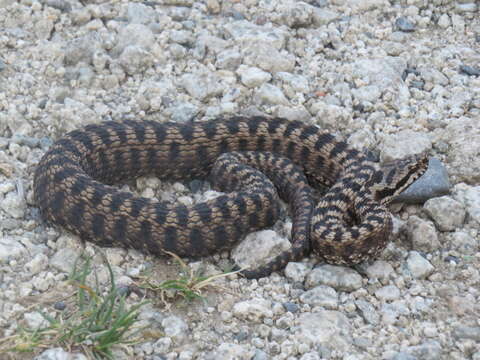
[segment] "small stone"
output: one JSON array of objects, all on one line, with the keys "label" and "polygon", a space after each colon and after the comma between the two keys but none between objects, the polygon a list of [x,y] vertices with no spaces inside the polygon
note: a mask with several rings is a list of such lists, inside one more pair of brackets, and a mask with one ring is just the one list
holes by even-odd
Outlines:
[{"label": "small stone", "polygon": [[412,244],[412,248],[416,250],[421,251],[430,252],[439,249],[441,245],[434,225],[432,222],[424,220],[416,216],[412,216],[408,219],[407,226],[407,235],[409,240]]},{"label": "small stone", "polygon": [[459,69],[461,74],[462,73],[471,76],[480,76],[480,68],[470,66],[466,65],[461,65]]},{"label": "small stone", "polygon": [[55,9],[57,9],[64,12],[68,12],[72,11],[72,6],[68,1],[58,0],[46,0],[45,3],[47,5]]},{"label": "small stone", "polygon": [[274,74],[278,72],[293,72],[295,65],[295,58],[293,55],[279,51],[269,44],[265,44],[264,46],[258,46],[258,44],[248,48],[248,51],[244,57],[243,63],[247,65],[258,67],[270,73]]},{"label": "small stone", "polygon": [[407,351],[408,353],[415,356],[416,358],[424,360],[437,360],[441,358],[443,352],[442,347],[438,341],[434,340],[429,340],[419,345],[407,347]]},{"label": "small stone", "polygon": [[240,302],[236,303],[233,307],[233,313],[237,318],[257,323],[261,322],[262,319],[266,318],[270,318],[274,315],[271,309],[271,303],[265,299],[257,298]]},{"label": "small stone", "polygon": [[26,322],[28,327],[32,329],[38,329],[43,328],[48,326],[49,322],[38,312],[30,312],[24,314],[24,318]]},{"label": "small stone", "polygon": [[[216,67],[219,69],[234,71],[239,67],[242,61],[242,58],[240,53],[236,50],[232,49],[228,49],[228,50],[223,51],[218,54],[217,55]],[[243,80],[241,81],[245,83]]]},{"label": "small stone", "polygon": [[372,103],[378,100],[382,94],[382,93],[378,86],[374,85],[367,85],[356,89],[352,89],[352,95],[360,102],[368,102]]},{"label": "small stone", "polygon": [[421,279],[425,278],[432,274],[435,270],[431,263],[417,252],[415,251],[411,251],[407,259],[406,264],[407,268],[409,272],[414,278]]},{"label": "small stone", "polygon": [[153,44],[155,44],[155,36],[150,28],[143,24],[132,23],[120,29],[118,35],[118,39],[117,44],[112,51],[113,54],[121,54],[127,46],[135,46],[146,50],[150,50]]},{"label": "small stone", "polygon": [[468,183],[475,184],[480,182],[480,128],[477,119],[470,117],[463,116],[450,123],[449,121],[441,140],[448,144],[449,148],[448,156],[449,168],[449,172],[451,176],[456,178],[456,182],[463,181]]},{"label": "small stone", "polygon": [[205,74],[185,74],[181,77],[180,82],[182,86],[189,94],[189,95],[198,100],[204,101],[212,97],[222,95],[223,90],[219,83],[217,78],[211,74],[203,73]]},{"label": "small stone", "polygon": [[339,291],[345,291],[350,292],[359,289],[363,284],[361,276],[354,270],[347,267],[325,264],[313,269],[307,276],[305,284],[309,289],[319,285],[327,285]]},{"label": "small stone", "polygon": [[306,292],[300,296],[300,301],[301,301],[312,306],[321,306],[327,309],[334,310],[338,308],[338,295],[336,291],[332,288],[324,285],[320,285]]},{"label": "small stone", "polygon": [[171,118],[174,122],[184,123],[190,121],[195,118],[199,111],[198,107],[193,104],[184,102],[185,103],[178,103],[167,110],[172,113]]},{"label": "small stone", "polygon": [[378,324],[380,319],[379,315],[374,306],[370,303],[364,300],[356,300],[355,303],[359,313],[364,319],[367,323],[374,325]]},{"label": "small stone", "polygon": [[170,44],[169,48],[171,55],[172,53],[173,58],[178,60],[183,58],[185,57],[187,53],[187,49],[183,46],[175,43],[171,44]]},{"label": "small stone", "polygon": [[273,85],[266,83],[264,83],[259,89],[256,94],[261,102],[265,104],[274,105],[280,105],[278,104],[286,105],[289,103],[281,89]]},{"label": "small stone", "polygon": [[388,280],[393,272],[394,272],[393,268],[389,263],[382,260],[376,260],[374,263],[365,267],[364,270],[369,279],[377,279],[383,282],[388,281]]},{"label": "small stone", "polygon": [[259,349],[256,349],[255,351],[254,358],[253,356],[252,360],[268,360],[270,359],[267,353]]},{"label": "small stone", "polygon": [[153,56],[147,51],[143,48],[139,46],[133,45],[128,45],[122,52],[119,58],[119,62],[126,72],[127,74],[132,75],[142,72],[153,65]]},{"label": "small stone", "polygon": [[419,70],[424,81],[430,83],[445,86],[449,84],[449,81],[447,77],[441,72],[439,70],[432,67],[421,67]]},{"label": "small stone", "polygon": [[163,354],[167,353],[170,349],[173,343],[172,339],[168,337],[163,337],[159,339],[153,344],[153,352],[157,354]]},{"label": "small stone", "polygon": [[307,27],[312,23],[313,17],[314,7],[309,4],[302,2],[290,2],[292,3],[287,3],[283,6],[280,7],[281,15],[281,21],[286,25],[292,28]]},{"label": "small stone", "polygon": [[[326,25],[336,20],[341,17],[341,13],[336,12],[329,9],[325,6],[324,8],[317,8],[317,7],[314,9],[312,19],[315,26],[320,27],[324,25]],[[317,3],[325,1],[323,0],[316,0]]]},{"label": "small stone", "polygon": [[36,274],[43,270],[45,270],[48,265],[49,260],[47,256],[41,253],[40,253],[36,255],[35,256],[32,260],[25,264],[25,269],[31,273],[32,274]]},{"label": "small stone", "polygon": [[444,196],[431,199],[424,203],[424,208],[428,214],[435,222],[441,231],[452,231],[463,224],[465,219],[466,211],[462,204],[448,196]]},{"label": "small stone", "polygon": [[455,187],[456,198],[464,204],[469,218],[473,220],[478,224],[480,224],[480,186],[469,186],[465,184],[457,184]]},{"label": "small stone", "polygon": [[351,336],[352,326],[345,315],[337,311],[323,310],[315,313],[304,313],[299,316],[298,321],[298,340],[309,343],[315,346],[321,345],[331,349],[335,349],[339,351],[346,350],[350,345],[352,341],[352,334]]},{"label": "small stone", "polygon": [[246,359],[252,359],[253,355],[254,355],[254,351],[250,348],[248,346],[230,343],[221,343],[217,348],[213,355],[212,359],[218,360],[223,359],[227,360]]},{"label": "small stone", "polygon": [[294,92],[307,93],[311,91],[308,79],[305,76],[294,74],[287,72],[279,72],[275,74],[275,78],[280,80],[286,85],[284,86],[290,88]]},{"label": "small stone", "polygon": [[391,360],[418,360],[418,358],[405,352],[397,352],[392,358],[391,356]]},{"label": "small stone", "polygon": [[400,296],[400,291],[396,286],[392,285],[387,285],[375,291],[375,295],[379,300],[386,301],[390,301],[397,300]]},{"label": "small stone", "polygon": [[403,32],[411,32],[415,31],[415,26],[410,20],[405,17],[401,17],[396,19],[395,24],[397,29]]},{"label": "small stone", "polygon": [[476,326],[477,327],[462,326],[458,326],[454,328],[453,335],[453,336],[458,339],[469,339],[474,341],[478,343],[480,342],[480,327]]},{"label": "small stone", "polygon": [[128,3],[127,10],[127,18],[129,23],[138,24],[148,24],[154,22],[156,18],[156,13],[154,8],[141,3],[137,3],[133,2],[134,3]]},{"label": "small stone", "polygon": [[187,337],[188,326],[184,320],[179,317],[172,315],[162,320],[162,326],[164,329],[166,337],[167,336],[177,343],[182,343]]},{"label": "small stone", "polygon": [[191,47],[194,42],[193,34],[189,31],[185,30],[172,30],[170,33],[170,39],[171,41],[179,44],[184,46]]},{"label": "small stone", "polygon": [[35,357],[35,360],[87,360],[87,357],[85,355],[77,353],[70,353],[66,351],[59,347],[60,348],[54,348],[46,350],[39,355]]},{"label": "small stone", "polygon": [[291,302],[285,302],[282,304],[287,312],[295,313],[299,311],[300,309],[299,305],[296,304]]},{"label": "small stone", "polygon": [[11,259],[15,259],[20,257],[27,251],[20,241],[22,239],[19,237],[5,236],[0,238],[0,263],[10,261]]},{"label": "small stone", "polygon": [[444,13],[445,14],[442,14],[438,20],[438,25],[443,29],[444,29],[448,28],[451,24],[450,18],[448,14]]},{"label": "small stone", "polygon": [[295,282],[303,283],[307,274],[309,273],[312,268],[313,267],[309,264],[304,263],[300,262],[289,262],[286,267],[285,270],[285,276]]},{"label": "small stone", "polygon": [[0,206],[2,210],[12,217],[16,219],[20,219],[24,217],[27,206],[25,199],[16,191],[12,191],[7,193],[5,197],[0,202]]},{"label": "small stone", "polygon": [[272,230],[265,230],[248,234],[232,251],[232,258],[241,268],[256,267],[266,264],[270,260],[284,251],[289,249],[291,245],[288,239],[281,237],[275,232]]},{"label": "small stone", "polygon": [[295,106],[295,107],[279,105],[277,109],[276,116],[292,121],[302,121],[306,122],[309,118],[310,120],[311,114],[302,106]]},{"label": "small stone", "polygon": [[478,5],[470,0],[464,0],[463,3],[457,3],[455,4],[455,8],[458,13],[473,13],[477,11],[478,9]]},{"label": "small stone", "polygon": [[55,268],[61,271],[66,273],[70,273],[75,263],[79,256],[79,253],[70,248],[65,248],[57,251],[50,260],[50,265]]},{"label": "small stone", "polygon": [[262,70],[256,67],[252,67],[240,66],[237,72],[241,77],[241,82],[246,86],[250,88],[257,87],[271,80],[271,76],[269,73]]},{"label": "small stone", "polygon": [[405,158],[408,156],[424,153],[431,149],[432,143],[428,134],[417,132],[408,129],[398,132],[397,134],[391,135],[385,138],[382,144],[381,157],[382,162],[386,162]]},{"label": "small stone", "polygon": [[55,309],[61,311],[65,310],[66,308],[67,307],[65,302],[63,301],[57,301],[59,302],[55,302],[53,306],[54,308]]},{"label": "small stone", "polygon": [[208,9],[210,13],[217,14],[220,12],[221,8],[221,6],[218,0],[207,0],[206,4]]},{"label": "small stone", "polygon": [[309,352],[304,354],[303,354],[300,360],[321,360],[321,359],[320,355],[316,352]]}]

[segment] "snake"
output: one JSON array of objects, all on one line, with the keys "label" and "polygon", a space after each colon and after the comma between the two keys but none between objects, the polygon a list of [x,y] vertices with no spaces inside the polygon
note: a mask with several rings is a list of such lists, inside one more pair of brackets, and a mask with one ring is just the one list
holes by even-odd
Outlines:
[{"label": "snake", "polygon": [[[101,246],[116,246],[135,249],[158,257],[170,252],[182,257],[199,258],[231,247],[251,232],[273,226],[281,211],[280,198],[288,204],[292,218],[291,246],[266,263],[241,270],[246,278],[260,278],[281,270],[290,262],[299,260],[313,252],[322,262],[351,266],[378,256],[386,246],[392,231],[392,219],[387,205],[426,171],[429,162],[425,153],[381,164],[374,160],[369,151],[358,150],[329,132],[306,122],[263,116],[233,116],[229,118],[180,123],[148,120],[108,120],[71,131],[56,141],[41,158],[34,172],[33,189],[35,203],[46,223],[63,227],[81,238]],[[137,196],[117,185],[148,174],[167,181],[209,180],[214,188],[224,192],[216,198],[188,205],[181,203]],[[313,196],[318,188],[328,189],[322,196]]]}]

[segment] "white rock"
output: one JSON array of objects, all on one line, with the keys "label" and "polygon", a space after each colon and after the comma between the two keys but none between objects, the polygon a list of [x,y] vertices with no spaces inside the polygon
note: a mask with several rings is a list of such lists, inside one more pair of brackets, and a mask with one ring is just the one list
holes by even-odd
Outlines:
[{"label": "white rock", "polygon": [[24,314],[24,318],[26,322],[28,327],[33,329],[37,329],[45,327],[47,327],[49,323],[39,312],[29,312]]},{"label": "white rock", "polygon": [[134,23],[135,24],[146,24],[150,23],[154,21],[156,17],[156,13],[154,8],[145,5],[141,3],[128,3],[127,8],[127,17],[130,24]]},{"label": "white rock", "polygon": [[4,236],[6,237],[0,237],[0,262],[7,262],[11,259],[15,259],[21,257],[26,251],[26,249],[20,241],[21,237]]},{"label": "white rock", "polygon": [[49,260],[47,256],[41,253],[39,253],[31,260],[25,264],[25,266],[26,270],[30,272],[32,274],[36,274],[43,270],[48,266]]},{"label": "white rock", "polygon": [[347,317],[343,314],[337,311],[324,310],[316,313],[304,313],[299,316],[298,321],[299,325],[298,340],[304,342],[310,343],[314,346],[320,345],[341,350],[346,350],[351,343],[352,339],[351,334],[352,327]]},{"label": "white rock", "polygon": [[364,270],[369,279],[377,279],[383,282],[388,281],[394,271],[392,266],[387,262],[382,260],[376,260],[373,264],[369,265],[366,266]]},{"label": "white rock", "polygon": [[296,282],[302,282],[304,281],[306,276],[310,271],[312,269],[312,265],[306,263],[298,262],[289,262],[286,267],[285,270],[285,276],[290,279]]},{"label": "white rock", "polygon": [[295,106],[295,107],[279,105],[277,109],[276,116],[287,119],[293,121],[299,120],[302,121],[306,121],[310,119],[311,117],[310,113],[302,106]]},{"label": "white rock", "polygon": [[417,252],[415,251],[411,251],[407,259],[406,264],[407,268],[409,272],[413,277],[418,279],[422,279],[427,277],[433,273],[435,269],[431,263]]},{"label": "white rock", "polygon": [[472,219],[478,224],[480,224],[480,186],[469,186],[465,184],[459,184],[455,186],[455,197],[465,205],[468,216]]},{"label": "white rock", "polygon": [[388,285],[378,289],[375,291],[375,295],[379,300],[386,301],[390,301],[397,300],[400,296],[400,291],[396,286],[392,285]]},{"label": "white rock", "polygon": [[238,74],[240,74],[242,83],[246,86],[250,88],[258,87],[264,83],[270,81],[271,77],[269,73],[262,70],[256,67],[247,67],[242,65],[237,71]]},{"label": "white rock", "polygon": [[428,134],[417,132],[410,130],[403,130],[395,134],[388,136],[384,139],[381,150],[381,160],[386,162],[404,158],[411,155],[420,154],[431,149],[432,145],[432,142]]},{"label": "white rock", "polygon": [[246,320],[252,322],[257,323],[261,322],[263,318],[270,318],[274,315],[271,309],[271,303],[265,299],[259,298],[253,298],[255,299],[239,302],[234,305],[232,311],[235,316],[240,319]]},{"label": "white rock", "polygon": [[362,277],[354,270],[347,267],[325,264],[326,265],[321,265],[311,271],[307,276],[305,284],[308,289],[319,285],[326,285],[341,291],[353,291],[359,289],[362,285]]},{"label": "white rock", "polygon": [[130,45],[125,47],[121,54],[119,58],[119,62],[124,69],[127,74],[131,75],[142,72],[149,68],[149,67],[153,65],[153,57],[148,51],[141,47],[136,45]]},{"label": "white rock", "polygon": [[163,337],[159,339],[153,344],[153,349],[155,353],[163,354],[168,352],[170,349],[173,343],[171,338],[167,337]]},{"label": "white rock", "polygon": [[34,360],[87,360],[87,357],[85,355],[77,353],[70,353],[66,351],[59,347],[60,348],[54,348],[46,350],[39,355],[34,358]]},{"label": "white rock", "polygon": [[437,232],[433,223],[429,221],[426,221],[416,216],[410,216],[407,223],[407,235],[412,244],[413,249],[423,251],[430,252],[439,249],[441,245],[438,236]]},{"label": "white rock", "polygon": [[442,136],[442,140],[448,144],[450,150],[448,154],[449,160],[449,174],[455,177],[459,180],[474,184],[480,182],[480,128],[476,119],[462,116],[454,121],[449,121]]},{"label": "white rock", "polygon": [[445,29],[449,27],[451,23],[450,20],[450,16],[449,18],[448,14],[444,13],[445,14],[442,14],[438,20],[438,24],[441,28]]},{"label": "white rock", "polygon": [[223,69],[227,70],[234,71],[239,67],[242,61],[241,55],[239,51],[235,49],[229,49],[221,52],[217,55],[216,66],[219,69]]},{"label": "white rock", "polygon": [[194,74],[184,74],[181,78],[181,85],[190,95],[196,99],[203,101],[209,98],[214,96],[218,96],[222,94],[223,90],[218,81],[217,77],[212,74],[202,73],[198,73]]},{"label": "white rock", "polygon": [[277,28],[279,27],[272,28],[272,27],[256,25],[250,22],[243,20],[238,21],[230,21],[224,25],[224,28],[229,35],[239,44],[244,48],[252,46],[261,48],[266,46],[273,46],[276,50],[283,48],[285,45],[286,41],[290,36],[287,29]]},{"label": "white rock", "polygon": [[338,308],[338,295],[336,291],[332,288],[324,285],[320,285],[307,291],[299,297],[301,301],[312,306],[321,306],[327,309],[334,310]]},{"label": "white rock", "polygon": [[186,340],[188,336],[187,332],[189,331],[187,323],[179,317],[172,315],[162,320],[162,326],[165,332],[165,335],[169,337],[176,343],[181,343]]},{"label": "white rock", "polygon": [[435,222],[441,231],[451,231],[462,225],[465,219],[466,211],[462,204],[448,196],[444,196],[440,197],[434,198],[425,201],[424,208],[429,215]]},{"label": "white rock", "polygon": [[9,215],[14,218],[17,219],[23,218],[25,213],[26,207],[26,203],[24,198],[15,191],[7,193],[3,200],[0,201],[0,205],[1,209],[5,211]]},{"label": "white rock", "polygon": [[275,74],[275,78],[280,80],[290,87],[293,91],[303,93],[307,93],[310,91],[310,87],[308,79],[305,76],[294,74],[287,72],[279,72]]},{"label": "white rock", "polygon": [[59,249],[50,260],[50,265],[57,269],[66,273],[70,273],[76,261],[79,257],[80,253],[70,248],[65,248],[63,249]]},{"label": "white rock", "polygon": [[275,105],[281,104],[286,105],[289,103],[285,96],[280,88],[270,84],[264,83],[259,89],[256,94],[256,95],[261,102],[266,104]]},{"label": "white rock", "polygon": [[216,360],[249,360],[253,358],[254,352],[251,348],[245,345],[242,345],[230,343],[223,343],[218,346],[211,359]]},{"label": "white rock", "polygon": [[247,65],[258,67],[273,74],[280,72],[293,72],[295,65],[295,57],[284,51],[279,51],[271,45],[259,46],[257,44],[245,49],[245,53],[243,62]]},{"label": "white rock", "polygon": [[117,44],[113,50],[114,53],[118,54],[122,53],[124,49],[128,46],[136,46],[144,49],[149,50],[155,42],[155,37],[153,33],[150,28],[142,24],[131,23],[124,27],[119,31]]},{"label": "white rock", "polygon": [[275,232],[271,230],[265,230],[256,232],[250,234],[232,250],[232,257],[236,263],[241,267],[251,267],[253,268],[266,263],[282,252],[289,249],[291,245],[288,239],[281,237]]}]

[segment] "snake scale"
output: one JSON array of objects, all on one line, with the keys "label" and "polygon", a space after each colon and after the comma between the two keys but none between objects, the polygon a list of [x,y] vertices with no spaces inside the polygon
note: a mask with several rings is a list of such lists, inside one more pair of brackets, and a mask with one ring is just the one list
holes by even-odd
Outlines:
[{"label": "snake scale", "polygon": [[[297,121],[263,117],[233,117],[224,119],[183,123],[144,121],[107,121],[70,132],[53,144],[40,161],[34,175],[34,198],[43,218],[51,223],[62,226],[86,240],[105,246],[119,246],[135,248],[146,253],[162,256],[167,250],[180,256],[197,257],[230,247],[249,232],[274,225],[279,212],[278,197],[289,203],[293,220],[291,248],[264,265],[242,271],[247,278],[262,277],[282,268],[290,261],[297,261],[313,250],[323,260],[330,263],[351,265],[376,256],[385,248],[392,226],[391,217],[385,205],[426,171],[427,156],[419,155],[380,166],[363,153],[316,126]],[[189,206],[140,197],[118,189],[114,184],[152,173],[160,179],[178,180],[209,177],[215,188],[229,192],[214,199]],[[313,199],[311,186],[328,186],[328,191],[316,203]]]}]

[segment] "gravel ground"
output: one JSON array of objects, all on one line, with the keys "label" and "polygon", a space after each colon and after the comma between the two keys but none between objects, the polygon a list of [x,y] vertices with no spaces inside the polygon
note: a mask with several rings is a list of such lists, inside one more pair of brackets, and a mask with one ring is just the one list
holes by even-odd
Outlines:
[{"label": "gravel ground", "polygon": [[[48,303],[64,294],[61,286],[83,246],[77,237],[42,224],[32,200],[32,172],[40,157],[57,137],[84,124],[122,118],[186,121],[238,114],[266,114],[313,122],[347,139],[355,147],[372,149],[384,161],[427,150],[446,165],[452,185],[451,194],[430,199],[423,205],[396,206],[394,239],[378,261],[352,268],[319,264],[313,257],[298,263],[290,263],[284,272],[263,279],[249,281],[232,276],[220,282],[221,287],[205,292],[205,302],[175,303],[168,310],[157,304],[143,307],[139,319],[157,335],[116,353],[117,359],[342,359],[349,360],[480,359],[480,184],[480,36],[479,3],[472,0],[312,0],[305,2],[289,0],[171,0],[138,2],[89,0],[0,0],[0,338],[14,334],[21,325],[38,326],[42,321],[32,304],[53,315],[55,310]],[[130,284],[140,272],[151,267],[161,279],[176,277],[178,269],[170,260],[156,259],[121,249],[105,249],[120,284]],[[251,235],[232,252],[233,259],[261,259],[289,245],[285,235],[291,224],[287,222]],[[167,198],[178,197],[187,204],[198,199],[184,184],[162,184],[148,177],[129,186],[144,196]],[[218,254],[190,265],[215,273],[229,260],[230,254]],[[45,350],[37,359],[86,359],[57,348]],[[88,254],[99,252],[90,244],[85,245]],[[141,300],[133,294],[129,299],[132,304]]]}]

